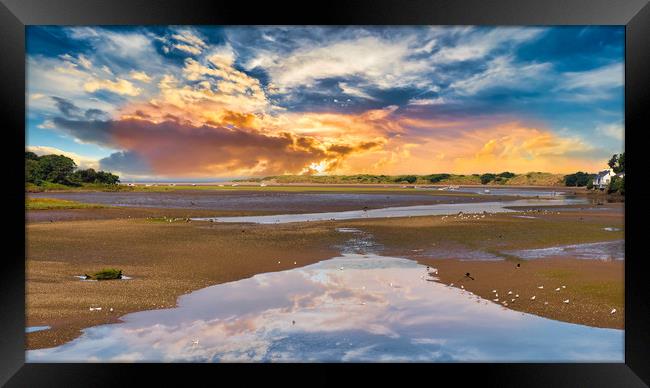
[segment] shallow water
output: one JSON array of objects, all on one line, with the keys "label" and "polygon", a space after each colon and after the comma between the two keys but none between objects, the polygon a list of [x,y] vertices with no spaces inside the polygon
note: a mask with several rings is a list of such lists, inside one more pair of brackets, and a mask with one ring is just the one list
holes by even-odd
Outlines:
[{"label": "shallow water", "polygon": [[388,192],[384,193],[327,193],[311,192],[307,193],[291,192],[210,191],[183,190],[174,192],[93,192],[29,193],[30,197],[37,198],[41,197],[54,198],[83,202],[125,207],[160,208],[181,208],[199,210],[209,210],[276,211],[280,212],[301,211],[306,212],[321,208],[325,205],[330,208],[334,207],[338,210],[347,209],[361,209],[365,206],[372,207],[405,206],[437,203],[451,201],[466,200],[468,199],[444,195],[431,196],[425,193],[406,193],[396,194]]},{"label": "shallow water", "polygon": [[[515,196],[528,197],[553,198],[557,198],[573,194],[571,192],[564,190],[553,190],[529,188],[510,188],[488,187],[461,187],[457,189],[449,190],[452,192],[471,193],[485,195]],[[438,188],[432,188],[428,190],[438,190]],[[487,192],[484,190],[490,190]]]},{"label": "shallow water", "polygon": [[510,201],[466,203],[455,203],[394,207],[376,209],[333,212],[296,214],[285,214],[262,216],[220,217],[192,218],[192,220],[201,221],[248,223],[270,224],[314,221],[343,220],[367,218],[386,218],[415,216],[448,215],[460,212],[467,213],[497,213],[518,211],[508,208],[515,206],[543,206],[564,205],[584,203],[585,199],[573,198],[565,198],[561,199],[525,199]]},{"label": "shallow water", "polygon": [[560,322],[514,311],[461,290],[430,281],[425,268],[413,261],[367,253],[363,254],[348,254],[301,268],[257,275],[251,278],[209,287],[181,297],[176,308],[133,313],[123,317],[124,323],[104,325],[86,329],[81,337],[55,348],[27,351],[27,362],[147,361],[217,362],[224,361],[283,361],[316,362],[335,361],[503,361],[592,361],[623,362],[623,331],[590,327]]},{"label": "shallow water", "polygon": [[25,333],[29,333],[35,332],[39,331],[48,330],[52,327],[48,326],[33,326],[29,327],[26,327]]},{"label": "shallow water", "polygon": [[599,242],[593,243],[575,244],[553,247],[536,249],[520,250],[516,250],[504,252],[505,253],[519,257],[523,259],[535,259],[557,257],[564,257],[569,256],[573,258],[609,261],[616,260],[624,260],[624,240],[614,240],[616,241]]}]

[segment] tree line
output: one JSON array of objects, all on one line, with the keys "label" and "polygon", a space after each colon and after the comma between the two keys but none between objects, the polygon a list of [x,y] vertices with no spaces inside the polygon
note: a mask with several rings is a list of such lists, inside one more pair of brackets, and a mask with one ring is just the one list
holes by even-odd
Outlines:
[{"label": "tree line", "polygon": [[86,169],[78,169],[76,164],[71,158],[61,155],[52,154],[39,156],[32,152],[25,151],[26,182],[38,185],[41,185],[46,182],[61,184],[69,186],[79,186],[85,183],[104,184],[116,184],[120,182],[119,177],[109,172],[101,171],[96,171],[92,168]]}]

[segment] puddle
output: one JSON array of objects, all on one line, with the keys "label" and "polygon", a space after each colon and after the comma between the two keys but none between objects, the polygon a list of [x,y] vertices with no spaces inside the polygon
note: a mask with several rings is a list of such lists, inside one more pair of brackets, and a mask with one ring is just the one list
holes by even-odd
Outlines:
[{"label": "puddle", "polygon": [[463,261],[473,261],[477,260],[484,261],[500,261],[504,258],[491,253],[479,250],[473,250],[461,245],[457,245],[448,243],[442,246],[439,246],[423,249],[412,250],[408,256],[417,259],[425,258],[428,259],[457,259]]},{"label": "puddle", "polygon": [[407,259],[368,254],[347,254],[308,266],[280,272],[260,274],[248,279],[212,286],[180,297],[176,308],[138,312],[121,317],[124,322],[85,329],[79,338],[55,348],[31,350],[26,353],[27,362],[85,362],[92,361],[115,362],[233,362],[248,361],[271,362],[410,361],[443,362],[467,361],[488,362],[534,361],[547,362],[574,361],[623,362],[624,339],[622,330],[596,328],[556,321],[510,310],[462,290],[426,280],[427,268]]},{"label": "puddle", "polygon": [[[80,279],[81,281],[92,282],[96,282],[99,280],[93,279],[87,279],[85,275],[76,275],[73,277]],[[119,279],[109,279],[112,280],[130,280],[133,278],[128,276],[122,275],[123,276]]]},{"label": "puddle", "polygon": [[48,326],[32,326],[30,327],[26,327],[25,332],[28,333],[36,332],[41,331],[48,330],[52,327]]},{"label": "puddle", "polygon": [[555,257],[569,257],[581,259],[587,259],[608,261],[615,260],[624,260],[624,240],[616,240],[612,241],[569,245],[545,248],[522,250],[505,251],[505,253],[519,257],[523,259],[535,259]]},{"label": "puddle", "polygon": [[620,231],[621,229],[622,228],[612,227],[607,227],[603,228],[603,230],[608,231]]},{"label": "puddle", "polygon": [[383,246],[375,241],[373,235],[371,234],[355,228],[336,228],[337,231],[343,233],[349,233],[353,236],[343,244],[335,246],[337,248],[344,254],[360,254],[377,253],[383,251]]},{"label": "puddle", "polygon": [[457,203],[411,206],[397,207],[390,207],[377,209],[334,212],[295,214],[286,214],[258,216],[222,217],[192,218],[192,220],[201,221],[247,223],[272,224],[298,222],[342,220],[369,218],[384,218],[457,214],[459,212],[466,214],[473,214],[486,212],[491,213],[498,213],[519,211],[508,208],[515,206],[532,206],[565,205],[579,203],[583,203],[585,199],[567,199],[526,199],[511,201],[464,203]]},{"label": "puddle", "polygon": [[493,196],[497,195],[504,196],[537,197],[542,198],[558,198],[573,195],[572,192],[564,190],[552,190],[530,189],[506,188],[502,188],[491,186],[485,186],[483,187],[461,187],[450,191],[454,192],[469,193],[484,195],[489,195]]}]

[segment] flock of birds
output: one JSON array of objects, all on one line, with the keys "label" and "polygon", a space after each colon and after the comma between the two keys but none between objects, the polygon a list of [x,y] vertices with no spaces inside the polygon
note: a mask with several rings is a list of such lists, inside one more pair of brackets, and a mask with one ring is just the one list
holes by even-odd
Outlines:
[{"label": "flock of birds", "polygon": [[[496,303],[499,303],[506,307],[515,302],[520,298],[520,295],[510,290],[507,291],[506,296],[499,297],[497,288],[492,290],[493,297],[491,300]],[[438,269],[427,266],[426,270],[429,276],[433,277],[439,275]],[[559,292],[567,288],[565,284],[555,288],[554,292]],[[532,295],[530,298],[531,302],[537,300],[537,295]],[[465,274],[465,278],[474,279],[469,272]],[[571,303],[571,299],[566,299],[561,303],[567,304]],[[616,313],[618,309],[614,308],[610,312],[610,316]],[[544,290],[544,285],[540,285],[536,287],[540,290]],[[454,287],[455,283],[450,283],[447,287]],[[459,287],[465,292],[464,284]],[[480,302],[481,297],[477,296],[477,302]],[[544,301],[544,305],[549,305],[548,301]],[[474,293],[467,291],[471,297]],[[517,264],[517,268],[519,268],[521,264]],[[424,279],[424,276],[420,277]]]}]

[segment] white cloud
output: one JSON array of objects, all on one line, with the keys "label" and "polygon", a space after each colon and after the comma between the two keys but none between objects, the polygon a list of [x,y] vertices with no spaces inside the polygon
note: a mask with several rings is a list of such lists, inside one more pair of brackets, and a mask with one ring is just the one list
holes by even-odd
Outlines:
[{"label": "white cloud", "polygon": [[373,97],[362,90],[358,88],[353,87],[344,82],[340,82],[338,85],[342,92],[350,96],[357,97],[365,99],[373,100],[377,99]]},{"label": "white cloud", "polygon": [[149,83],[152,79],[146,72],[142,71],[138,71],[132,70],[129,74],[132,79],[147,83]]},{"label": "white cloud", "polygon": [[141,90],[133,85],[130,81],[118,78],[116,81],[106,79],[102,79],[94,78],[96,79],[91,79],[84,84],[84,90],[90,92],[94,92],[98,90],[107,90],[120,95],[136,96],[140,94]]},{"label": "white cloud", "polygon": [[374,86],[381,88],[405,87],[411,85],[427,86],[431,81],[421,75],[425,71],[432,71],[431,65],[424,59],[408,59],[412,53],[409,47],[415,40],[415,36],[392,42],[372,36],[365,36],[359,38],[337,41],[330,44],[316,45],[312,42],[307,42],[289,54],[272,53],[267,51],[259,53],[245,65],[247,69],[260,67],[268,71],[274,84],[283,89],[288,89],[298,86],[311,86],[318,80],[339,77],[357,77]]},{"label": "white cloud", "polygon": [[423,99],[414,98],[409,100],[408,105],[439,105],[443,104],[447,102],[444,98],[440,97]]},{"label": "white cloud", "polygon": [[580,72],[567,72],[563,74],[565,80],[559,84],[559,88],[568,90],[581,89],[599,89],[617,87],[622,87],[624,83],[624,69],[622,63],[615,63],[597,68],[592,70]]},{"label": "white cloud", "polygon": [[469,29],[460,32],[463,39],[459,39],[458,44],[443,48],[436,53],[433,57],[433,63],[446,63],[478,59],[482,58],[501,45],[505,44],[514,45],[531,40],[539,36],[544,30],[537,28],[525,27],[521,28],[517,27],[501,27],[485,32],[481,30]]},{"label": "white cloud", "polygon": [[544,79],[544,74],[549,71],[551,67],[551,63],[514,64],[512,58],[507,56],[503,56],[493,59],[488,63],[488,67],[484,72],[475,74],[468,78],[456,81],[451,84],[451,89],[462,95],[473,95],[483,90],[495,87],[513,87],[519,89],[533,88]]},{"label": "white cloud", "polygon": [[619,140],[624,140],[625,129],[623,125],[619,123],[609,123],[611,124],[601,125],[596,128],[597,133],[606,136]]}]

